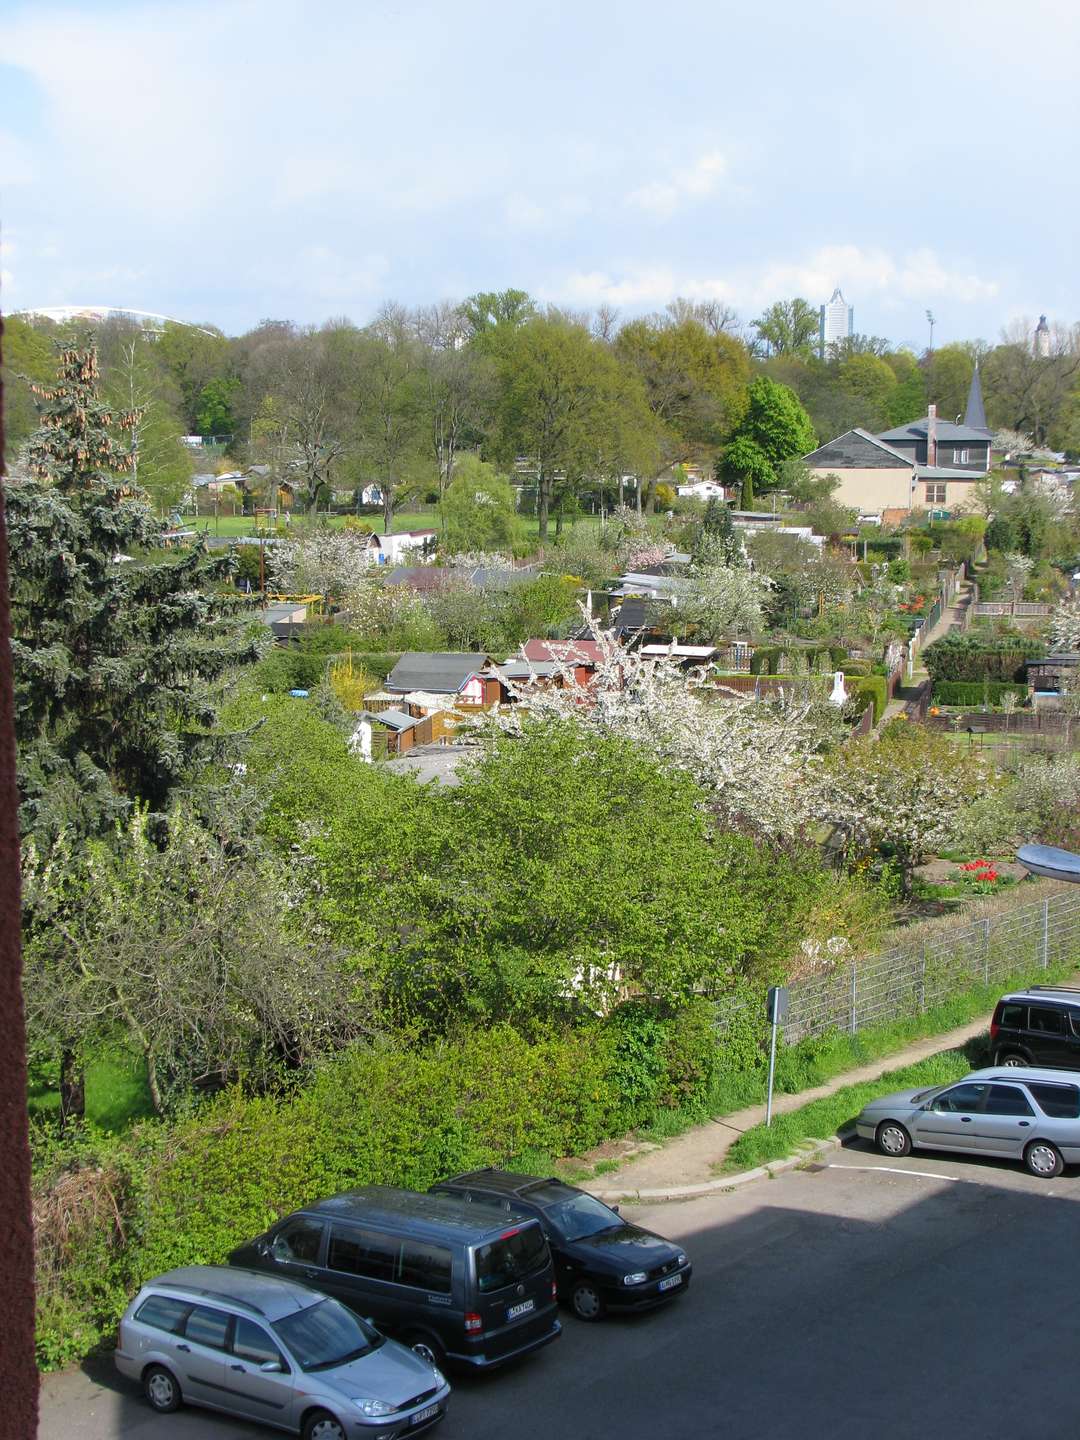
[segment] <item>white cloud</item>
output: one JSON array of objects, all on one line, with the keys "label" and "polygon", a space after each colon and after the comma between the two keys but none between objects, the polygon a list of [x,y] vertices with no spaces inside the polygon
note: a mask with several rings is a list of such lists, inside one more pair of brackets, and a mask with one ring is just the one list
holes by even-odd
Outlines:
[{"label": "white cloud", "polygon": [[677,295],[696,300],[712,299],[754,310],[777,299],[801,295],[814,302],[826,300],[836,285],[840,285],[849,301],[881,300],[911,303],[940,298],[969,303],[991,300],[999,293],[999,282],[979,277],[964,266],[951,264],[926,247],[897,258],[882,249],[864,249],[852,244],[823,247],[802,261],[770,261],[758,266],[737,266],[725,275],[697,274],[665,267],[631,266],[617,275],[604,270],[573,271],[546,286],[541,298],[582,306],[606,304],[634,309],[662,306]]},{"label": "white cloud", "polygon": [[669,178],[652,182],[631,192],[627,197],[627,204],[663,219],[670,218],[685,202],[703,199],[713,193],[728,172],[728,160],[722,151],[714,149],[704,153],[689,167],[676,170]]}]

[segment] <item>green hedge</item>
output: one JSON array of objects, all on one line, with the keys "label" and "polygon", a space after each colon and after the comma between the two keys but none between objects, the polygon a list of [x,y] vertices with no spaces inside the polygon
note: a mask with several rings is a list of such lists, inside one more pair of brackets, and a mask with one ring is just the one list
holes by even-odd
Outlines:
[{"label": "green hedge", "polygon": [[989,680],[982,682],[935,680],[932,689],[932,701],[937,704],[955,706],[976,707],[984,704],[999,705],[1004,694],[1011,693],[1022,699],[1027,693],[1027,687],[1021,684]]},{"label": "green hedge", "polygon": [[982,638],[975,635],[953,633],[935,641],[923,651],[923,662],[933,681],[980,682],[984,680],[1015,683],[1024,681],[1027,661],[1045,654],[1045,645],[1040,641],[1022,636]]},{"label": "green hedge", "polygon": [[[850,676],[846,682],[846,687],[856,700],[866,696],[874,708],[874,723],[877,724],[883,716],[888,700],[887,681],[885,677],[874,675]],[[865,707],[865,702],[860,710]]]},{"label": "green hedge", "polygon": [[128,1299],[144,1279],[178,1264],[221,1262],[233,1246],[266,1228],[275,1218],[319,1197],[371,1182],[423,1189],[450,1174],[493,1163],[549,1171],[554,1158],[572,1155],[670,1112],[703,1120],[718,1061],[712,1007],[700,1001],[672,1016],[643,1005],[624,1005],[603,1023],[531,1041],[507,1026],[463,1034],[456,1042],[409,1050],[388,1046],[352,1049],[326,1066],[303,1091],[290,1097],[250,1097],[233,1090],[174,1123],[144,1122],[120,1139],[97,1137],[40,1159],[38,1170],[38,1353],[43,1369],[71,1363],[110,1335]]}]

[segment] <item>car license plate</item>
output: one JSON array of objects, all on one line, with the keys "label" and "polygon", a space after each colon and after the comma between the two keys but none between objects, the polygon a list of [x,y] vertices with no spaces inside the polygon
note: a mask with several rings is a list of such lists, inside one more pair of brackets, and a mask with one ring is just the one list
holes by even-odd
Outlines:
[{"label": "car license plate", "polygon": [[520,1316],[533,1311],[535,1304],[534,1299],[529,1299],[509,1308],[507,1312],[507,1319],[512,1320]]},{"label": "car license plate", "polygon": [[426,1407],[412,1416],[410,1422],[411,1425],[418,1425],[436,1417],[440,1412],[440,1407],[437,1403]]},{"label": "car license plate", "polygon": [[658,1291],[664,1291],[672,1289],[681,1285],[683,1278],[681,1274],[676,1274],[666,1278],[659,1282]]}]

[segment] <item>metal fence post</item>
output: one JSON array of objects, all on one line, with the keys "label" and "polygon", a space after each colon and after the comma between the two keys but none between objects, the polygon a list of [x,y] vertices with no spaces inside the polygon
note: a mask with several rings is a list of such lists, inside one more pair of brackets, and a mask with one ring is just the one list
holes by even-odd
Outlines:
[{"label": "metal fence post", "polygon": [[850,1032],[853,1036],[857,1031],[856,1009],[856,999],[857,973],[855,963],[851,963],[850,1014]]},{"label": "metal fence post", "polygon": [[991,920],[989,915],[984,920],[984,983],[989,984],[990,976],[990,952]]},{"label": "metal fence post", "polygon": [[1047,969],[1049,965],[1049,897],[1045,897],[1042,905],[1043,913],[1042,960],[1042,968]]}]

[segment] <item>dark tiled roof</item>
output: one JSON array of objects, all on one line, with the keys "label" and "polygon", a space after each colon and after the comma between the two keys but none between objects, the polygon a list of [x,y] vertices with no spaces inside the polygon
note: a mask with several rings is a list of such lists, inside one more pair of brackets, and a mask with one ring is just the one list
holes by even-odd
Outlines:
[{"label": "dark tiled roof", "polygon": [[[936,437],[938,442],[962,441],[987,443],[990,437],[987,431],[956,424],[939,418],[936,424]],[[920,419],[884,432],[880,432],[876,438],[880,441],[913,443],[927,439],[928,420],[925,416]]]},{"label": "dark tiled roof", "polygon": [[450,580],[450,572],[443,568],[432,566],[397,566],[386,577],[385,584],[409,588],[419,591],[433,591],[443,588]]},{"label": "dark tiled roof", "polygon": [[402,656],[385,682],[385,689],[403,693],[422,691],[438,694],[457,694],[472,675],[480,672],[488,662],[488,655],[470,652],[431,653],[415,652]]}]

